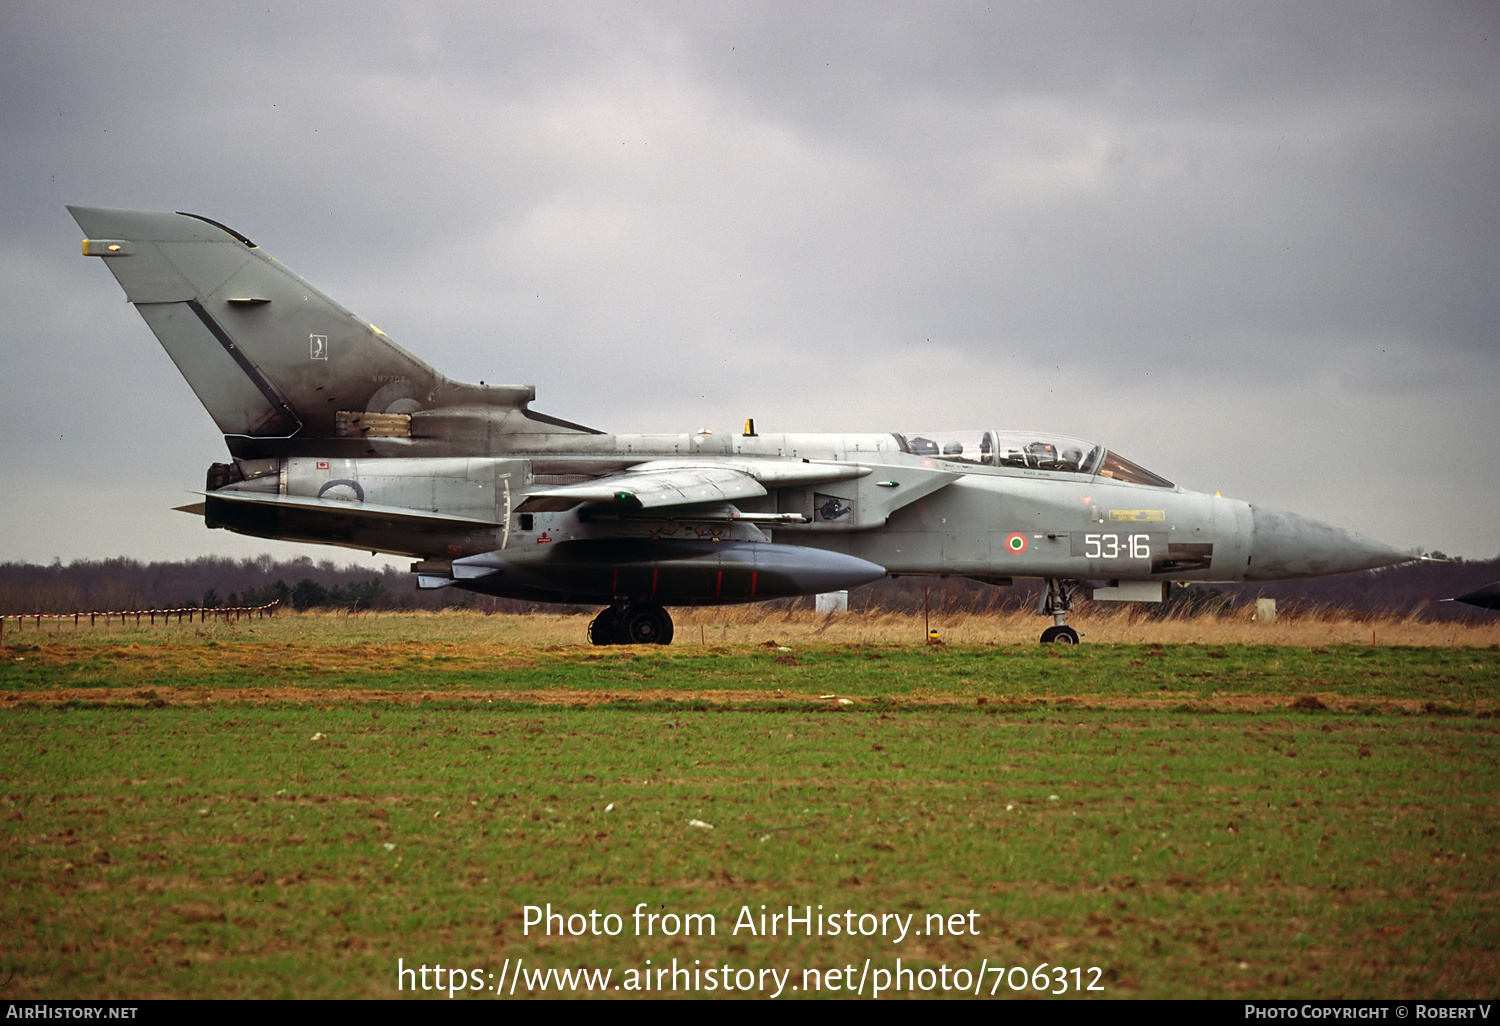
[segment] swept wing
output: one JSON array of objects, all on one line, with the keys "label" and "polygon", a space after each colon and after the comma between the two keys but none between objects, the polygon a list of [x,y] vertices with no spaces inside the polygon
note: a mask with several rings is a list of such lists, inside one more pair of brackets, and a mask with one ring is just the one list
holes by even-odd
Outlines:
[{"label": "swept wing", "polygon": [[517,509],[522,512],[547,512],[568,510],[583,503],[615,504],[633,510],[727,502],[767,495],[769,487],[820,484],[863,477],[872,473],[869,467],[775,459],[699,459],[691,460],[659,460],[641,464],[627,470],[582,483],[549,487],[532,491]]}]

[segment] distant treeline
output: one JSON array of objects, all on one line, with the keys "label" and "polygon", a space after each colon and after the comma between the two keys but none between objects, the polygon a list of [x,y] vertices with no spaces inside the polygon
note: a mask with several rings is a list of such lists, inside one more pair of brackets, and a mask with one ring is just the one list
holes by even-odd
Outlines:
[{"label": "distant treeline", "polygon": [[218,608],[259,606],[275,601],[294,609],[334,608],[356,610],[387,610],[471,607],[500,612],[519,612],[537,608],[536,604],[493,600],[454,590],[417,591],[413,574],[389,568],[379,571],[353,564],[338,566],[331,560],[314,561],[307,557],[282,562],[264,554],[254,559],[202,557],[188,561],[144,563],[127,558],[45,565],[0,563],[0,613],[54,613],[192,607]]},{"label": "distant treeline", "polygon": [[[61,613],[162,608],[259,606],[276,600],[293,609],[393,610],[463,608],[499,613],[583,609],[479,596],[452,588],[418,592],[412,574],[391,568],[380,571],[305,557],[280,562],[268,554],[252,559],[201,557],[190,561],[145,563],[125,558],[46,565],[0,563],[0,614]],[[1142,607],[1162,616],[1252,605],[1256,597],[1274,597],[1283,613],[1339,608],[1358,615],[1414,616],[1426,620],[1482,620],[1499,614],[1444,600],[1500,579],[1500,558],[1481,561],[1426,562],[1334,577],[1260,584],[1174,586],[1167,604]],[[1000,610],[1037,605],[1041,583],[1027,580],[1002,588],[962,578],[902,577],[880,581],[850,592],[850,608],[916,612],[926,604],[940,612]],[[778,607],[811,607],[811,597],[771,602]]]},{"label": "distant treeline", "polygon": [[1237,604],[1252,603],[1256,597],[1276,598],[1280,610],[1326,607],[1373,615],[1415,616],[1427,621],[1492,621],[1499,613],[1461,603],[1444,601],[1500,580],[1500,557],[1484,560],[1446,560],[1441,553],[1432,553],[1433,561],[1417,562],[1353,574],[1294,581],[1218,586],[1225,592],[1234,596]]},{"label": "distant treeline", "polygon": [[[1280,614],[1292,615],[1339,609],[1358,616],[1416,618],[1428,621],[1480,622],[1499,616],[1497,612],[1445,601],[1500,579],[1500,557],[1486,560],[1451,559],[1434,552],[1432,560],[1345,575],[1278,582],[1172,586],[1166,602],[1135,607],[1153,616],[1186,615],[1250,607],[1258,597],[1276,598]],[[961,578],[906,577],[884,580],[850,593],[850,609],[885,608],[895,611],[921,609],[926,601],[934,611],[973,611],[1036,608],[1041,600],[1042,581],[1016,580],[1013,586],[1000,588]]]}]

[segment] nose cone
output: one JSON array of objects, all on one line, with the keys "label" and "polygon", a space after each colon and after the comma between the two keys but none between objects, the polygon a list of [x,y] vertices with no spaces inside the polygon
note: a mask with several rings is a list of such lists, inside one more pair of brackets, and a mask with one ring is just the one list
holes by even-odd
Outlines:
[{"label": "nose cone", "polygon": [[1252,506],[1253,526],[1252,554],[1245,580],[1272,580],[1330,575],[1380,567],[1416,559],[1414,554],[1336,527],[1295,514]]},{"label": "nose cone", "polygon": [[1495,582],[1457,597],[1455,601],[1461,602],[1483,608],[1500,610],[1500,582]]}]

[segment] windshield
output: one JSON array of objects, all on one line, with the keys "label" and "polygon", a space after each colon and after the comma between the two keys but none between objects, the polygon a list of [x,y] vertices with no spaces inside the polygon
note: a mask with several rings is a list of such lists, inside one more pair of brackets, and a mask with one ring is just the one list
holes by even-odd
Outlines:
[{"label": "windshield", "polygon": [[903,452],[956,463],[1100,475],[1117,481],[1173,488],[1172,483],[1094,443],[1071,437],[1037,432],[972,430],[955,432],[928,432],[893,435]]},{"label": "windshield", "polygon": [[1102,477],[1108,477],[1118,481],[1162,487],[1173,487],[1173,483],[1112,452],[1107,452],[1099,473]]}]

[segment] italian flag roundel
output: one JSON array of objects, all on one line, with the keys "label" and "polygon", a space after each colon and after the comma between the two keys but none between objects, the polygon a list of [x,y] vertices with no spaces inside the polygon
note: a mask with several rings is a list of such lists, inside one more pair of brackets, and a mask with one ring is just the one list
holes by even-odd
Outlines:
[{"label": "italian flag roundel", "polygon": [[1009,535],[1006,540],[1006,546],[1009,551],[1014,554],[1018,554],[1022,553],[1026,550],[1028,543],[1024,534],[1017,532]]}]

